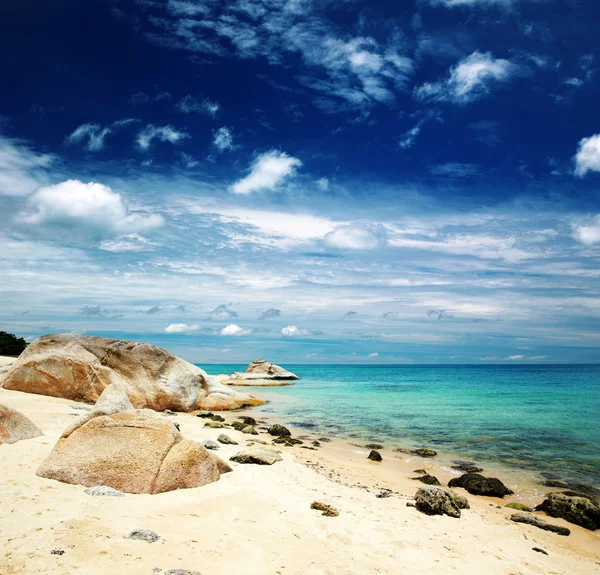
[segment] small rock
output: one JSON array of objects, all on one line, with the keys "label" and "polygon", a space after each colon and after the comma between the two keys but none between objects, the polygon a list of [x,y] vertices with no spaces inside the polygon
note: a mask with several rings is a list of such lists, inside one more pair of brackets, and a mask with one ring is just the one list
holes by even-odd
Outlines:
[{"label": "small rock", "polygon": [[65,551],[61,549],[55,549],[51,550],[51,552],[52,555],[57,555],[61,556],[64,555]]},{"label": "small rock", "polygon": [[202,440],[202,443],[206,449],[213,450],[218,450],[221,446],[216,442],[209,439],[204,439],[206,440]]},{"label": "small rock", "polygon": [[150,530],[140,529],[135,529],[128,534],[123,537],[127,539],[146,541],[148,543],[153,543],[159,540],[160,536],[155,532]]},{"label": "small rock", "polygon": [[277,436],[281,437],[286,436],[291,436],[291,432],[285,427],[281,425],[277,424],[275,424],[268,429],[268,433],[273,436]]},{"label": "small rock", "polygon": [[447,486],[452,487],[462,487],[472,494],[477,495],[496,497],[502,498],[506,495],[512,495],[513,491],[508,488],[497,478],[487,478],[478,474],[465,474],[460,477],[451,479]]},{"label": "small rock", "polygon": [[409,507],[415,508],[416,507],[416,503],[413,501],[407,501],[406,506]]},{"label": "small rock", "polygon": [[193,571],[185,569],[170,569],[166,571],[165,570],[164,575],[201,575],[201,573],[197,571]]},{"label": "small rock", "polygon": [[239,463],[246,464],[271,465],[282,460],[281,456],[275,450],[264,447],[249,447],[239,452],[230,458],[230,460]]},{"label": "small rock", "polygon": [[377,498],[388,498],[392,496],[392,491],[386,489],[377,494],[376,495]]},{"label": "small rock", "polygon": [[518,523],[523,523],[538,527],[540,529],[556,533],[563,536],[569,536],[571,531],[567,528],[550,524],[540,518],[533,515],[520,513],[521,514],[515,514],[510,517],[511,520]]},{"label": "small rock", "polygon": [[163,411],[163,415],[173,416],[177,416],[177,413],[172,411],[168,409],[167,409]]},{"label": "small rock", "polygon": [[445,514],[454,518],[460,518],[461,514],[461,509],[470,509],[469,504],[465,497],[457,494],[450,490],[439,487],[431,487],[430,486],[420,488],[415,495],[415,503],[418,510],[428,515],[440,515]]},{"label": "small rock", "polygon": [[483,471],[483,468],[478,467],[475,463],[467,461],[459,460],[454,460],[452,468],[463,472],[464,473],[479,473]]},{"label": "small rock", "polygon": [[219,435],[217,439],[218,441],[219,442],[223,444],[238,445],[238,442],[237,442],[225,434],[223,433]]},{"label": "small rock", "polygon": [[273,444],[282,444],[286,446],[291,447],[295,445],[300,445],[303,443],[301,440],[293,438],[289,436],[280,436],[273,440]]},{"label": "small rock", "polygon": [[212,418],[213,414],[211,412],[205,411],[201,411],[197,413],[196,412],[195,416],[201,418]]},{"label": "small rock", "polygon": [[235,421],[231,423],[231,427],[238,431],[242,431],[248,425],[240,421]]},{"label": "small rock", "polygon": [[239,419],[244,423],[247,425],[253,425],[253,426],[257,425],[257,421],[253,418],[248,416],[242,416],[237,419]]},{"label": "small rock", "polygon": [[537,547],[534,547],[531,549],[537,552],[541,553],[545,555],[549,555],[548,554],[545,550],[542,549]]},{"label": "small rock", "polygon": [[313,442],[312,440],[312,445],[315,447],[320,447],[321,445],[321,444],[318,440],[314,440]]},{"label": "small rock", "polygon": [[247,445],[261,444],[262,445],[269,445],[267,442],[259,439],[250,439],[252,440],[247,440]]},{"label": "small rock", "polygon": [[335,517],[339,515],[339,511],[334,507],[330,505],[320,502],[315,501],[311,504],[310,508],[316,510],[322,511],[323,516],[331,517]]},{"label": "small rock", "polygon": [[382,457],[380,453],[379,452],[375,450],[371,450],[371,451],[368,456],[368,459],[372,461],[380,462],[382,461]]},{"label": "small rock", "polygon": [[426,475],[428,472],[424,469],[417,469],[419,470],[414,470],[413,473],[421,475]]},{"label": "small rock", "polygon": [[94,486],[96,487],[91,487],[85,490],[85,493],[91,496],[101,496],[122,497],[126,495],[118,490],[108,486]]},{"label": "small rock", "polygon": [[318,450],[314,447],[302,445],[301,444],[300,448],[304,449],[317,451]]},{"label": "small rock", "polygon": [[524,512],[531,512],[534,510],[533,509],[521,503],[515,502],[506,505],[505,507],[508,508]]},{"label": "small rock", "polygon": [[245,434],[258,435],[258,433],[252,425],[247,425],[240,431]]},{"label": "small rock", "polygon": [[415,454],[421,457],[433,457],[437,455],[437,452],[431,449],[427,448],[421,448],[415,450],[414,453]]},{"label": "small rock", "polygon": [[384,446],[380,444],[374,443],[369,443],[371,444],[366,444],[364,447],[368,449],[377,450],[382,449]]},{"label": "small rock", "polygon": [[204,423],[204,427],[209,428],[218,429],[226,427],[223,423],[209,420]]},{"label": "small rock", "polygon": [[317,441],[324,442],[331,442],[331,439],[326,437],[321,437],[317,439],[319,440]]},{"label": "small rock", "polygon": [[429,474],[425,474],[425,475],[419,477],[413,478],[411,479],[416,480],[428,485],[438,486],[442,486],[441,485],[439,481],[436,477]]}]

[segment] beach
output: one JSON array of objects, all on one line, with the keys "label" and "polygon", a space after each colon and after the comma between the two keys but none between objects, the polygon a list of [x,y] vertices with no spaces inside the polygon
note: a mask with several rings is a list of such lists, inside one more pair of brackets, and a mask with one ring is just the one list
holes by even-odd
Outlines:
[{"label": "beach", "polygon": [[[313,451],[299,446],[281,448],[282,461],[269,466],[231,464],[234,472],[223,475],[219,481],[194,489],[184,489],[156,495],[126,495],[122,497],[91,497],[84,488],[37,477],[34,473],[66,428],[82,415],[81,405],[69,400],[0,389],[0,403],[24,413],[44,432],[43,436],[0,447],[0,463],[5,471],[0,479],[0,574],[154,574],[176,568],[202,573],[307,574],[489,573],[494,574],[600,573],[600,535],[559,519],[547,518],[552,524],[568,527],[572,533],[567,538],[508,520],[513,511],[504,507],[508,502],[533,498],[532,485],[512,486],[516,495],[502,499],[466,495],[471,507],[458,519],[445,516],[427,516],[407,505],[422,484],[411,479],[414,469],[425,468],[445,483],[454,475],[436,460],[382,450],[382,463],[367,461],[368,449],[336,437]],[[186,413],[164,416],[178,423],[185,438],[196,440],[215,439],[224,431],[240,445],[221,445],[216,454],[226,461],[252,439],[271,442],[265,425],[278,422],[277,414],[252,410],[220,412],[228,424],[247,414],[267,423],[258,425],[260,434],[256,438],[231,429],[204,428],[205,420]],[[134,529],[153,529],[161,538],[155,544],[125,539],[124,535]],[[339,517],[326,517],[309,507],[314,500],[330,504],[339,509]],[[305,447],[318,436],[305,430],[290,428],[295,437],[306,435]],[[386,489],[392,493],[387,498],[375,497]]]}]

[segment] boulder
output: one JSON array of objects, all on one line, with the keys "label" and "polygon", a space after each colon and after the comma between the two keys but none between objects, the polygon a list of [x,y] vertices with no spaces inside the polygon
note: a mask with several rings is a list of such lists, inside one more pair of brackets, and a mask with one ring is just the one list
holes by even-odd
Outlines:
[{"label": "boulder", "polygon": [[258,435],[258,433],[252,425],[247,425],[240,431],[245,434]]},{"label": "boulder", "polygon": [[431,449],[427,448],[419,448],[421,449],[416,449],[413,453],[421,457],[433,457],[437,455],[437,452]]},{"label": "boulder", "polygon": [[247,464],[270,465],[283,460],[282,459],[278,452],[273,449],[270,449],[266,447],[249,447],[239,452],[230,458],[230,460],[238,463]]},{"label": "boulder", "polygon": [[479,473],[483,471],[483,468],[478,467],[475,463],[467,461],[461,460],[454,460],[453,463],[452,468],[463,472],[464,473]]},{"label": "boulder", "polygon": [[291,436],[291,432],[285,427],[281,425],[277,424],[275,424],[268,429],[268,433],[273,436],[280,436],[278,437],[287,436]]},{"label": "boulder", "polygon": [[378,462],[382,462],[382,457],[380,453],[377,451],[373,449],[369,453],[367,458],[372,461]]},{"label": "boulder", "polygon": [[253,426],[257,425],[257,421],[252,417],[248,416],[242,416],[237,419],[240,419],[244,424]]},{"label": "boulder", "polygon": [[63,398],[94,404],[100,397],[105,388],[114,383],[119,383],[125,386],[130,403],[137,408],[148,408],[158,411],[226,410],[261,404],[265,402],[252,396],[234,391],[206,374],[203,370],[155,346],[149,344],[73,334],[45,335],[31,343],[7,372],[1,382],[2,388]]},{"label": "boulder", "polygon": [[24,415],[18,411],[12,409],[0,404],[0,445],[4,443],[11,444],[15,443],[19,441],[34,438],[43,435],[42,431]]},{"label": "boulder", "polygon": [[524,512],[531,512],[534,510],[533,509],[526,505],[521,503],[515,502],[505,505],[505,507],[508,508]]},{"label": "boulder", "polygon": [[441,486],[440,482],[439,481],[436,477],[429,474],[426,474],[415,478],[411,478],[414,480],[419,481],[427,485],[440,486]]},{"label": "boulder", "polygon": [[310,507],[311,509],[321,511],[323,516],[331,517],[335,517],[339,515],[339,511],[333,506],[320,502],[314,501]]},{"label": "boulder", "polygon": [[465,497],[455,493],[449,489],[427,486],[419,489],[415,496],[415,507],[420,511],[428,515],[440,515],[444,514],[454,518],[460,518],[461,514],[461,509],[470,509],[469,504]]},{"label": "boulder", "polygon": [[216,442],[212,440],[208,439],[206,439],[201,442],[204,446],[207,449],[212,450],[216,450],[220,449],[220,445]]},{"label": "boulder", "polygon": [[255,385],[259,386],[282,385],[291,385],[290,380],[299,380],[299,377],[279,366],[263,360],[255,360],[250,364],[245,372],[234,372],[225,383],[232,385]]},{"label": "boulder", "polygon": [[514,522],[532,525],[544,530],[556,533],[560,535],[566,536],[570,535],[570,530],[567,528],[550,524],[535,515],[523,513],[514,514],[509,518]]},{"label": "boulder", "polygon": [[497,478],[487,478],[479,474],[474,474],[468,473],[457,478],[453,478],[448,484],[449,487],[462,487],[472,494],[477,495],[496,497],[502,498],[506,495],[512,495],[513,491],[508,488]]},{"label": "boulder", "polygon": [[106,486],[128,493],[141,493],[152,494],[176,489],[198,487],[219,479],[221,473],[232,470],[227,464],[209,452],[199,443],[184,439],[172,423],[150,410],[127,410],[107,415],[98,410],[88,414],[65,431],[51,452],[36,471],[38,476],[67,483],[83,485],[87,487]]},{"label": "boulder", "polygon": [[273,440],[273,444],[281,444],[290,447],[292,447],[296,445],[300,445],[304,442],[303,441],[298,439],[293,438],[290,436],[280,436]]},{"label": "boulder", "polygon": [[541,504],[536,507],[536,511],[543,511],[549,516],[562,519],[590,530],[595,530],[600,529],[600,505],[594,501],[584,497],[571,496],[559,493],[548,494],[546,499]]},{"label": "boulder", "polygon": [[220,443],[225,444],[238,445],[238,442],[237,442],[225,434],[223,433],[218,436],[217,441]]}]

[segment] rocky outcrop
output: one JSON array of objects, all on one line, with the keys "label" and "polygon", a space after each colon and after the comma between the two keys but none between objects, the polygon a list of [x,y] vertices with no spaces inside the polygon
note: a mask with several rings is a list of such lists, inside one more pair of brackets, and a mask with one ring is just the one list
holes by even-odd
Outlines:
[{"label": "rocky outcrop", "polygon": [[509,518],[514,522],[528,524],[540,528],[540,529],[556,533],[563,536],[566,536],[570,535],[570,530],[565,527],[550,524],[542,519],[531,514],[519,513],[521,514],[514,514]]},{"label": "rocky outcrop", "polygon": [[73,334],[45,335],[31,343],[7,372],[1,384],[6,389],[59,397],[90,403],[96,402],[105,388],[117,382],[125,386],[129,400],[135,408],[149,408],[155,411],[227,410],[265,403],[252,396],[234,391],[206,374],[203,370],[155,346],[149,344]]},{"label": "rocky outcrop", "polygon": [[245,372],[235,372],[226,380],[222,380],[222,382],[230,385],[245,386],[271,386],[292,385],[291,380],[298,380],[299,377],[279,366],[263,360],[255,360],[250,364]]},{"label": "rocky outcrop", "polygon": [[415,495],[415,507],[420,511],[428,515],[440,515],[444,514],[454,518],[460,518],[461,514],[461,509],[470,509],[469,504],[465,497],[455,493],[449,489],[428,486],[420,488]]},{"label": "rocky outcrop", "polygon": [[0,444],[6,443],[10,445],[19,441],[34,438],[43,435],[42,431],[24,415],[18,411],[14,410],[3,405],[0,405]]},{"label": "rocky outcrop", "polygon": [[462,487],[472,494],[486,496],[503,498],[506,495],[512,495],[513,491],[508,488],[497,478],[487,478],[478,474],[467,473],[458,478],[454,478],[448,483],[449,487]]},{"label": "rocky outcrop", "polygon": [[[199,443],[184,439],[173,423],[150,410],[127,409],[109,414],[103,412],[107,402],[102,402],[100,406],[65,431],[47,458],[42,463],[36,472],[38,476],[67,483],[83,485],[87,487],[102,486],[112,487],[122,492],[154,494],[177,489],[197,487],[219,480],[220,474],[231,470],[228,464],[209,452]],[[118,403],[125,404],[117,389],[107,390],[105,397],[110,397],[112,406]]]},{"label": "rocky outcrop", "polygon": [[536,511],[543,511],[549,516],[562,519],[590,530],[595,530],[600,529],[600,506],[596,502],[584,497],[571,496],[559,493],[548,494],[546,499],[541,504],[536,507]]}]

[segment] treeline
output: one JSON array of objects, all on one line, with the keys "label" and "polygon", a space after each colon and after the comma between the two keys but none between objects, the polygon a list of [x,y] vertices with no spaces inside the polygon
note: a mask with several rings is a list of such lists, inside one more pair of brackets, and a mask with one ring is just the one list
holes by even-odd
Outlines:
[{"label": "treeline", "polygon": [[27,344],[25,340],[14,335],[0,330],[0,355],[16,356],[20,355],[27,346]]}]

